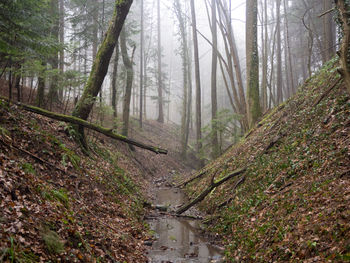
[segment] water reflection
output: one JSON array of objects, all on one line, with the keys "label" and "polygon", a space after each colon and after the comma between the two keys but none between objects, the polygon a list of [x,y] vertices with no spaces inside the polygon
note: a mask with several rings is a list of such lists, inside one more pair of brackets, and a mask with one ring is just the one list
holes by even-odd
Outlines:
[{"label": "water reflection", "polygon": [[[149,252],[149,263],[168,263],[170,262],[177,263],[202,262],[200,263],[218,262],[222,256],[221,251],[217,248],[211,245],[202,237],[198,234],[198,221],[180,218],[166,217],[159,217],[161,218],[150,220],[149,222],[151,229],[156,232],[157,239],[153,244],[152,248]],[[160,189],[157,195],[157,204],[162,205],[169,205],[172,207],[180,205],[186,201],[182,192],[176,189]]]}]

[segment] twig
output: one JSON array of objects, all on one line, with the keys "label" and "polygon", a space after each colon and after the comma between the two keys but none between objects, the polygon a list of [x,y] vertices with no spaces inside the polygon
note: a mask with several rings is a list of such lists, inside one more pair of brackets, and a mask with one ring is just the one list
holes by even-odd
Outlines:
[{"label": "twig", "polygon": [[318,15],[318,18],[322,18],[321,17],[328,14],[329,13],[333,12],[333,11],[337,9],[334,7]]}]

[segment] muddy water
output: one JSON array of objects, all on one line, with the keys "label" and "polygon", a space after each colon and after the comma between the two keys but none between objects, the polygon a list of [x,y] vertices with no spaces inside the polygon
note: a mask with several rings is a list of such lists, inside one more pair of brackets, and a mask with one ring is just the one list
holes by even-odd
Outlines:
[{"label": "muddy water", "polygon": [[[175,217],[159,213],[153,216],[148,222],[151,228],[155,233],[156,241],[154,241],[150,250],[149,251],[149,263],[196,263],[223,262],[222,258],[223,258],[222,250],[212,245],[203,237],[199,233],[199,221],[197,220]],[[168,211],[172,211],[179,206],[187,201],[184,195],[180,190],[171,188],[162,188],[157,190],[155,204],[161,207],[166,206],[168,207]]]}]

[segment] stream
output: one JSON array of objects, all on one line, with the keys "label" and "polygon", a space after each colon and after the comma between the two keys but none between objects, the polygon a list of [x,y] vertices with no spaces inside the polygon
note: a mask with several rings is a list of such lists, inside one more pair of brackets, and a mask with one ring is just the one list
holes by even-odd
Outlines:
[{"label": "stream", "polygon": [[183,217],[177,217],[173,216],[168,213],[160,210],[165,210],[172,211],[188,201],[181,190],[173,188],[157,188],[155,195],[155,204],[158,211],[151,215],[147,221],[154,233],[156,239],[148,251],[149,263],[216,263],[223,262],[223,250],[215,246],[210,244],[209,240],[202,236],[199,232],[199,220]]}]

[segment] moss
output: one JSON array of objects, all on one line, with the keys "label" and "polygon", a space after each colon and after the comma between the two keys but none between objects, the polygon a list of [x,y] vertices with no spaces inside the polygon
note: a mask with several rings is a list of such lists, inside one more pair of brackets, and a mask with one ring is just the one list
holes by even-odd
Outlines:
[{"label": "moss", "polygon": [[59,254],[63,252],[64,250],[64,245],[62,241],[60,239],[59,235],[55,232],[51,230],[46,230],[41,233],[42,237],[43,240],[49,253],[54,254]]}]

